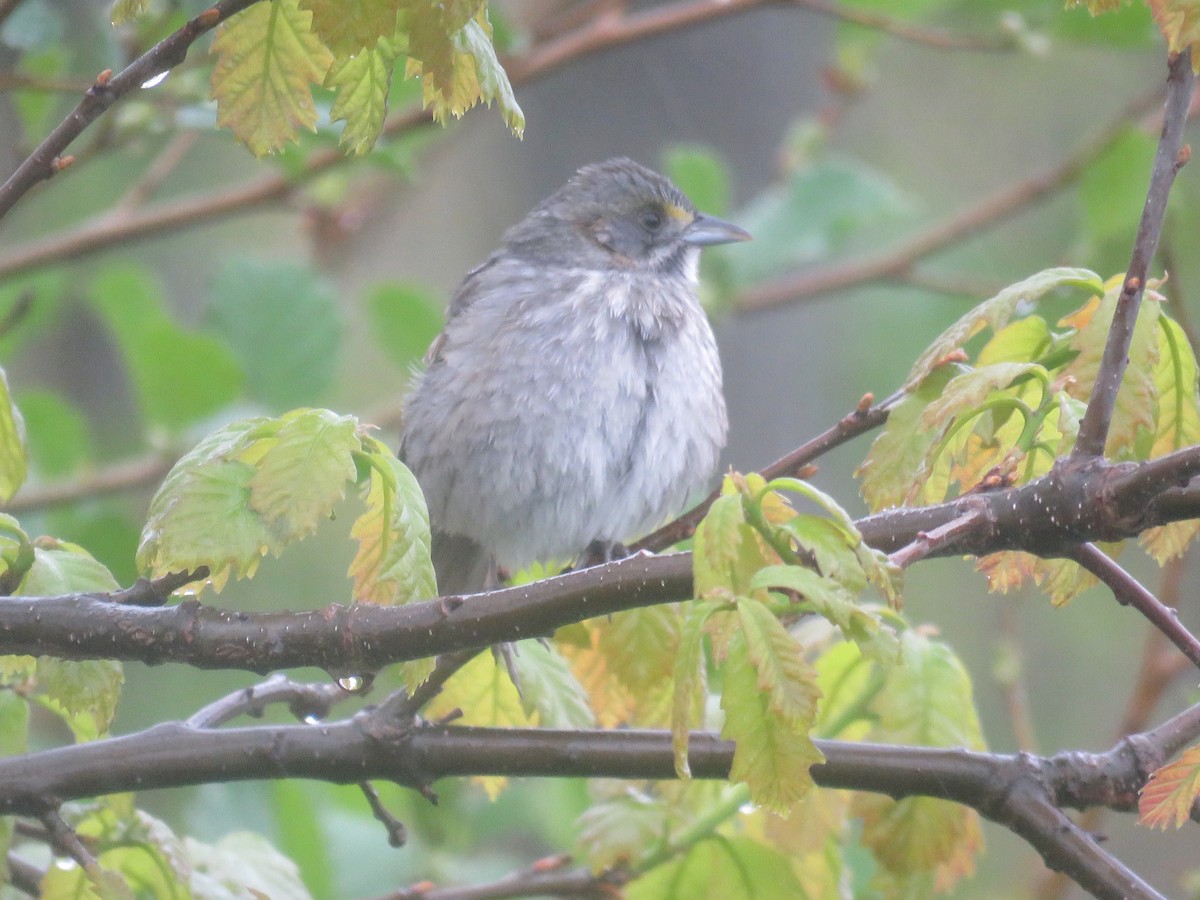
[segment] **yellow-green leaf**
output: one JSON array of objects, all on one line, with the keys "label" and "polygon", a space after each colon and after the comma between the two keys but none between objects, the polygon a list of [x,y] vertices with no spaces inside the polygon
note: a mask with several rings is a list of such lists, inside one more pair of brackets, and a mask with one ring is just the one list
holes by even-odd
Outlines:
[{"label": "yellow-green leaf", "polygon": [[250,507],[261,516],[273,534],[285,541],[295,540],[314,532],[320,521],[329,517],[335,504],[344,496],[347,484],[355,477],[354,451],[360,448],[356,419],[320,409],[301,409],[287,413],[278,418],[278,427],[274,428],[267,448],[255,464],[255,471],[250,480]]},{"label": "yellow-green leaf", "polygon": [[6,502],[12,498],[23,483],[27,474],[27,463],[24,422],[19,410],[13,401],[5,372],[0,369],[0,502]]},{"label": "yellow-green leaf", "polygon": [[347,59],[367,48],[372,48],[380,37],[391,39],[396,29],[400,0],[299,0],[300,9],[311,12],[311,30],[338,59]]},{"label": "yellow-green leaf", "polygon": [[110,17],[111,23],[115,26],[122,25],[140,16],[149,5],[149,0],[115,0]]},{"label": "yellow-green leaf", "polygon": [[903,387],[909,391],[921,384],[949,353],[961,347],[972,337],[987,326],[997,331],[1005,327],[1021,306],[1037,300],[1048,292],[1060,287],[1078,287],[1098,292],[1103,290],[1103,283],[1099,276],[1087,270],[1072,268],[1051,268],[1008,287],[967,313],[942,333],[927,349],[913,366]]},{"label": "yellow-green leaf", "polygon": [[586,692],[575,677],[566,661],[556,648],[531,640],[512,645],[512,657],[520,682],[520,696],[526,716],[537,720],[543,727],[558,728],[594,728],[596,719],[588,704]]},{"label": "yellow-green leaf", "polygon": [[369,461],[369,478],[364,487],[364,500],[367,508],[351,527],[351,537],[359,544],[348,573],[353,580],[355,601],[388,605],[405,603],[437,596],[436,582],[430,555],[431,540],[427,509],[419,487],[412,473],[383,445],[372,438],[364,442],[364,458]]},{"label": "yellow-green leaf", "polygon": [[392,43],[384,37],[374,44],[358,51],[355,55],[334,60],[325,80],[325,86],[337,92],[330,113],[330,120],[346,122],[339,141],[344,149],[357,155],[363,155],[373,148],[382,132],[388,109],[389,92],[396,52]]},{"label": "yellow-green leaf", "polygon": [[899,648],[894,631],[882,623],[878,614],[859,605],[853,596],[838,583],[804,567],[779,565],[767,567],[759,571],[752,582],[753,588],[784,588],[800,594],[805,605],[840,628],[846,638],[855,642],[867,656],[888,663],[898,662]]},{"label": "yellow-green leaf", "polygon": [[[106,735],[115,714],[123,683],[123,668],[120,662],[111,660],[70,661],[43,656],[37,658],[33,699],[60,717],[71,730],[77,741],[89,741]],[[80,547],[64,542],[40,541],[34,552],[34,560],[16,592],[24,596],[53,596],[81,592],[111,592],[119,587],[107,568]]]},{"label": "yellow-green leaf", "polygon": [[768,898],[806,900],[807,895],[787,855],[748,836],[739,835],[730,837],[716,837],[696,843],[684,853],[649,871],[626,886],[623,893],[629,900],[764,900]]},{"label": "yellow-green leaf", "polygon": [[752,600],[738,603],[738,623],[744,627],[748,622],[753,634],[737,630],[729,636],[724,666],[721,705],[726,717],[721,736],[736,742],[730,779],[746,783],[755,802],[769,809],[784,813],[812,787],[810,767],[823,759],[808,735],[816,714],[817,689],[814,672],[803,659],[793,639],[764,606]]},{"label": "yellow-green leaf", "polygon": [[930,430],[942,429],[961,414],[980,406],[994,390],[1008,387],[1019,377],[1041,367],[1031,362],[1000,362],[964,371],[952,378],[937,399],[932,402],[923,410],[918,422],[919,427]]},{"label": "yellow-green leaf", "polygon": [[[1167,42],[1168,48],[1172,53],[1179,53],[1190,47],[1192,51],[1192,66],[1194,71],[1200,72],[1200,4],[1195,0],[1146,0],[1152,11],[1156,23]],[[1105,0],[1092,0],[1098,3]]]},{"label": "yellow-green leaf", "polygon": [[884,429],[874,441],[865,460],[854,473],[860,480],[860,491],[871,510],[875,511],[904,504],[908,496],[927,475],[924,471],[924,462],[939,435],[918,425],[924,409],[940,395],[943,388],[961,369],[950,364],[940,367],[906,395],[891,411]]},{"label": "yellow-green leaf", "polygon": [[273,0],[252,5],[222,25],[212,45],[217,58],[211,81],[211,95],[217,102],[217,126],[228,127],[257,157],[277,151],[297,137],[299,128],[315,129],[316,111],[310,85],[323,83],[334,57],[312,30],[312,13],[299,7],[299,0]]},{"label": "yellow-green leaf", "polygon": [[674,660],[671,726],[675,770],[679,778],[691,778],[688,758],[689,730],[692,726],[696,710],[702,705],[696,701],[702,700],[707,685],[703,642],[705,622],[716,608],[711,604],[698,601],[688,605],[683,622],[678,651]]},{"label": "yellow-green leaf", "polygon": [[[452,11],[440,16],[432,15],[419,5],[403,22],[408,24],[408,60],[406,74],[410,77],[421,77],[423,84],[424,102],[439,122],[450,116],[458,117],[479,102],[490,104],[495,101],[510,128],[519,136],[524,130],[524,118],[508,79],[495,54],[485,9],[480,3],[460,25]],[[454,12],[460,12],[467,4],[449,4]]]}]

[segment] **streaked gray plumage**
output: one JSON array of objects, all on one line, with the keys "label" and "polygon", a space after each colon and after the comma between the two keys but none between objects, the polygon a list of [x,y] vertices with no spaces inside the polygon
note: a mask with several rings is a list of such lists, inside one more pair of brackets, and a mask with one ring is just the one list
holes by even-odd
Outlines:
[{"label": "streaked gray plumage", "polygon": [[593,541],[618,542],[632,537],[679,511],[689,494],[713,475],[728,427],[716,343],[696,294],[699,247],[750,237],[734,226],[700,214],[669,180],[625,158],[585,167],[505,235],[503,246],[462,281],[447,311],[447,320],[407,401],[401,455],[422,485],[435,531],[435,563],[443,594],[481,588],[488,553],[501,565],[514,569],[536,560],[572,560]]}]

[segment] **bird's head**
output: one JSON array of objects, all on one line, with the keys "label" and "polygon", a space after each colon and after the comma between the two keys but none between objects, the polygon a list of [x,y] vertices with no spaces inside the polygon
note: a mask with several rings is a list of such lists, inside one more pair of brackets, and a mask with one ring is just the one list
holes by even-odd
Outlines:
[{"label": "bird's head", "polygon": [[617,158],[581,168],[562,188],[541,204],[508,235],[509,246],[558,265],[594,268],[618,268],[666,273],[685,270],[693,266],[700,247],[750,239],[749,233],[731,223],[697,212],[692,203],[669,179],[627,158]]}]

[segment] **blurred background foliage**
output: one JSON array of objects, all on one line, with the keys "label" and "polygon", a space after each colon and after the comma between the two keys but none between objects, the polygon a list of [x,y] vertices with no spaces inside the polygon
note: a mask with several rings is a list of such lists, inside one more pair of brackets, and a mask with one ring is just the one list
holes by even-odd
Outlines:
[{"label": "blurred background foliage", "polygon": [[[520,66],[559,29],[604,5],[504,0],[491,6],[492,24],[528,125],[518,141],[495,112],[477,110],[446,128],[422,125],[385,137],[371,155],[309,173],[311,163],[338,143],[327,96],[318,93],[319,128],[273,158],[257,162],[214,124],[206,40],[163,81],[122,102],[77,141],[75,166],[28,196],[0,225],[0,359],[27,424],[34,473],[12,508],[28,529],[82,543],[127,584],[147,501],[170,459],[231,417],[312,405],[360,415],[393,444],[406,378],[440,325],[441,307],[460,277],[495,246],[503,230],[584,163],[623,153],[669,172],[704,210],[727,216],[756,234],[754,243],[706,256],[706,292],[725,363],[732,432],[725,462],[744,471],[766,464],[847,413],[867,391],[881,398],[901,384],[913,360],[947,323],[1000,287],[1053,264],[1084,266],[1108,276],[1125,267],[1147,182],[1165,53],[1146,6],[1135,2],[1099,18],[1050,0],[879,0],[838,6],[881,18],[869,28],[804,7],[762,6],[580,57],[523,82]],[[582,782],[517,783],[493,803],[473,784],[439,783],[440,806],[384,785],[384,799],[409,827],[410,845],[394,851],[356,790],[306,782],[224,785],[138,798],[185,833],[213,842],[230,831],[259,831],[294,859],[314,897],[372,896],[414,881],[482,882],[571,847],[588,794]],[[1146,639],[1144,623],[1096,590],[1057,610],[1035,595],[990,596],[967,562],[944,559],[917,567],[906,580],[909,618],[935,626],[968,663],[991,749],[1101,749],[1113,741]],[[100,69],[116,69],[199,11],[199,5],[160,0],[133,24],[112,28],[107,5],[91,0],[23,0],[0,25],[0,164],[9,172],[70,108]],[[248,609],[318,606],[345,599],[350,546],[336,532],[264,564],[257,579],[228,588],[220,602]],[[130,665],[115,732],[180,717],[248,680],[246,675]],[[1161,250],[1173,313],[1187,327],[1200,300],[1200,168],[1186,167],[1176,185]],[[955,889],[955,897],[1006,897],[1033,892],[1043,869],[1034,854],[1006,831],[988,826],[978,875]],[[1139,831],[1129,816],[1104,823],[1113,852],[1156,884],[1183,889],[1194,859],[1178,835]],[[806,277],[879,260],[970,208],[980,210],[980,227],[959,224],[934,254],[886,274],[805,293]],[[869,446],[863,439],[822,460],[815,482],[853,511],[863,511],[851,474]],[[121,229],[148,210],[224,196],[244,198],[225,210],[123,238]],[[47,491],[116,472],[135,485],[58,503]],[[391,102],[397,115],[420,102],[420,86],[396,77]],[[1195,621],[1196,571],[1183,569],[1181,616]],[[1160,578],[1147,560],[1127,562],[1153,586]],[[46,745],[64,737],[48,718],[37,736]],[[1179,683],[1163,705],[1172,710],[1191,689]],[[280,180],[261,200],[247,200],[270,177]]]}]

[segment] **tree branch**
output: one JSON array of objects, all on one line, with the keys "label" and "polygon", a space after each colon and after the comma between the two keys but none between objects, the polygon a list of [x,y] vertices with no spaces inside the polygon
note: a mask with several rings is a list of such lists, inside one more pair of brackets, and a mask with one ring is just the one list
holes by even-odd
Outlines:
[{"label": "tree branch", "polygon": [[[0,598],[0,653],[51,655],[67,659],[115,659],[183,663],[206,669],[241,669],[263,673],[282,668],[318,666],[335,675],[370,675],[389,663],[487,647],[497,643],[547,635],[567,624],[630,609],[691,598],[693,591],[690,553],[656,556],[639,555],[533,583],[454,599],[433,600],[397,607],[335,605],[302,612],[247,613],[206,606],[192,599],[164,609],[117,604],[106,594]],[[1101,460],[1055,470],[1027,484],[1004,490],[971,494],[929,507],[893,509],[860,519],[856,524],[868,544],[889,554],[970,514],[975,525],[949,533],[929,548],[927,556],[982,555],[1000,550],[1021,550],[1045,557],[1069,556],[1080,542],[1129,538],[1152,526],[1200,515],[1200,490],[1169,487],[1200,472],[1200,445],[1145,463],[1108,464]]]},{"label": "tree branch", "polygon": [[1100,365],[1071,456],[1075,459],[1102,456],[1118,393],[1128,361],[1128,354],[1151,263],[1155,254],[1165,217],[1168,197],[1176,175],[1190,157],[1190,146],[1183,146],[1183,134],[1188,118],[1195,80],[1189,49],[1170,59],[1163,125],[1146,198],[1123,288],[1118,301]]},{"label": "tree branch", "polygon": [[[159,725],[141,733],[0,760],[0,813],[44,814],[46,796],[69,800],[130,789],[151,789],[261,778],[312,778],[342,784],[380,778],[419,788],[438,778],[477,775],[524,777],[603,777],[643,780],[674,780],[672,736],[663,730],[567,731],[532,729],[497,729],[417,725],[390,701],[337,723],[225,729],[194,728],[177,723]],[[1098,803],[1129,810],[1149,772],[1200,731],[1200,707],[1194,707],[1157,728],[1121,742],[1105,754],[1067,753],[1048,758],[943,749],[817,741],[826,761],[811,770],[817,785],[878,792],[897,798],[919,795],[938,797],[967,805],[1018,833],[1042,853],[1049,866],[1066,869],[1083,887],[1102,897],[1158,897],[1155,892],[1062,814],[1057,807],[1084,808]],[[734,745],[705,731],[690,736],[689,764],[695,778],[728,778]]]},{"label": "tree branch", "polygon": [[1170,640],[1195,666],[1200,667],[1200,641],[1187,629],[1183,627],[1174,611],[1168,608],[1110,557],[1090,543],[1084,543],[1068,553],[1069,557],[1098,578],[1111,589],[1118,602],[1133,606],[1156,628]]}]

